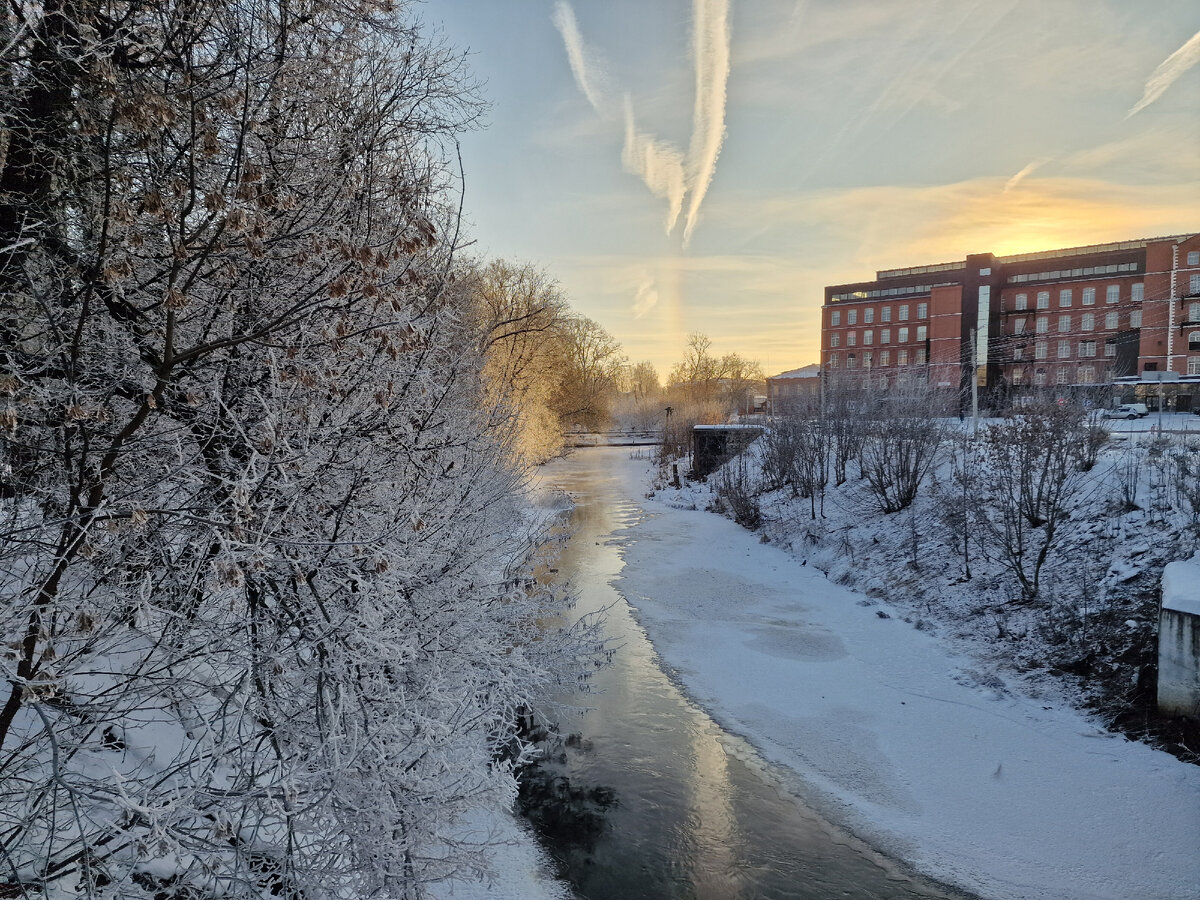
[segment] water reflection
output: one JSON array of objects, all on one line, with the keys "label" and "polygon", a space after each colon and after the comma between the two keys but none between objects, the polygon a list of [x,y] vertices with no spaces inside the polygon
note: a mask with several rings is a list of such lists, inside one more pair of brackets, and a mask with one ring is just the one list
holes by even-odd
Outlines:
[{"label": "water reflection", "polygon": [[691,898],[698,900],[739,900],[753,898],[880,898],[961,896],[904,874],[898,867],[803,806],[745,742],[723,732],[708,716],[685,699],[661,669],[653,649],[624,599],[610,583],[623,567],[621,552],[643,510],[623,496],[616,473],[628,458],[629,450],[596,448],[582,451],[548,469],[547,479],[574,496],[573,535],[557,566],[577,591],[581,613],[607,609],[606,632],[618,650],[611,666],[594,676],[591,694],[562,697],[565,703],[590,710],[560,723],[564,732],[578,735],[555,752],[546,770],[549,794],[564,798],[584,819],[563,818],[563,833],[548,844],[579,896],[587,900]]}]

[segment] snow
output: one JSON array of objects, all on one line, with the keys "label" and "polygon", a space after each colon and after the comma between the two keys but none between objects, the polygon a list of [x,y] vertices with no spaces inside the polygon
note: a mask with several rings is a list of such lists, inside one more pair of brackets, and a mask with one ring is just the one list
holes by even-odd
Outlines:
[{"label": "snow", "polygon": [[1162,577],[1162,602],[1163,608],[1200,616],[1200,552],[1189,560],[1171,562],[1164,569]]},{"label": "snow", "polygon": [[494,900],[568,900],[571,894],[565,882],[555,880],[551,874],[552,864],[527,825],[513,815],[480,808],[471,813],[456,831],[455,838],[469,845],[485,844],[491,852],[491,873],[473,878],[462,877],[433,886],[429,891],[430,896],[439,900],[474,900],[479,897]]},{"label": "snow", "polygon": [[[767,757],[800,775],[793,789],[881,850],[936,878],[997,900],[1024,898],[1196,898],[1200,880],[1200,768],[1108,732],[1077,710],[1051,705],[1010,690],[1001,676],[902,620],[902,612],[832,582],[813,567],[720,516],[696,510],[694,500],[668,489],[644,504],[650,515],[633,527],[619,587],[633,606],[661,656],[687,691],[727,729],[745,737]],[[630,499],[645,496],[649,473],[644,462],[619,463]]]}]

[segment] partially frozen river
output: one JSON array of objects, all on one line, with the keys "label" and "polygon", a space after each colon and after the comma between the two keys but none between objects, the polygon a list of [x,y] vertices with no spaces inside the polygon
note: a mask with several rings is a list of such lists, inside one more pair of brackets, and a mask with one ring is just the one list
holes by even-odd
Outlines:
[{"label": "partially frozen river", "polygon": [[602,825],[591,833],[566,835],[551,850],[562,863],[577,894],[587,900],[781,898],[898,898],[959,896],[913,876],[801,803],[785,786],[788,775],[772,770],[746,742],[727,733],[679,691],[663,669],[652,645],[612,580],[622,571],[624,551],[642,509],[623,493],[618,467],[627,463],[629,449],[588,449],[546,468],[545,479],[573,496],[575,532],[559,562],[560,576],[575,585],[581,612],[607,609],[606,630],[617,650],[612,665],[595,675],[592,694],[563,699],[591,711],[560,722],[563,734],[571,734],[560,769],[575,790],[610,789],[615,803],[604,804]]}]

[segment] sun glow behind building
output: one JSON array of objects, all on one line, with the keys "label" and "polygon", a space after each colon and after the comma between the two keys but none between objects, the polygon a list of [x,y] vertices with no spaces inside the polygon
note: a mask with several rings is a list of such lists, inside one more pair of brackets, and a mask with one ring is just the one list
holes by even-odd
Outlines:
[{"label": "sun glow behind building", "polygon": [[738,352],[789,369],[818,359],[822,290],[870,271],[986,250],[1000,255],[1194,230],[1200,201],[1199,13],[1193,3],[1167,2],[1133,9],[1117,0],[1068,0],[967,6],[947,0],[915,0],[901,4],[679,0],[662,3],[491,3],[463,0],[427,11],[443,20],[449,41],[469,45],[492,106],[489,128],[464,139],[468,212],[481,253],[537,261],[559,278],[575,306],[613,332],[633,360],[651,359],[664,373],[678,357],[689,331],[706,332],[719,352]]}]

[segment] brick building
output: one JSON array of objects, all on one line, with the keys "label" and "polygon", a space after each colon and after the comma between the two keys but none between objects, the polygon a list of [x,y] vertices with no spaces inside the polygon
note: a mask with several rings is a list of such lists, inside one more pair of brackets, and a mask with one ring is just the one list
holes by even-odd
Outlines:
[{"label": "brick building", "polygon": [[947,390],[968,391],[973,366],[981,397],[992,406],[1041,389],[1101,389],[1118,378],[1166,372],[1200,376],[1200,233],[1003,256],[985,253],[967,255],[963,261],[880,271],[872,281],[826,287],[822,319],[822,368],[825,373],[859,378],[864,386],[887,387],[907,379]]},{"label": "brick building", "polygon": [[766,378],[768,405],[768,409],[772,412],[784,411],[791,406],[816,401],[819,396],[821,371],[819,365],[814,364]]}]

